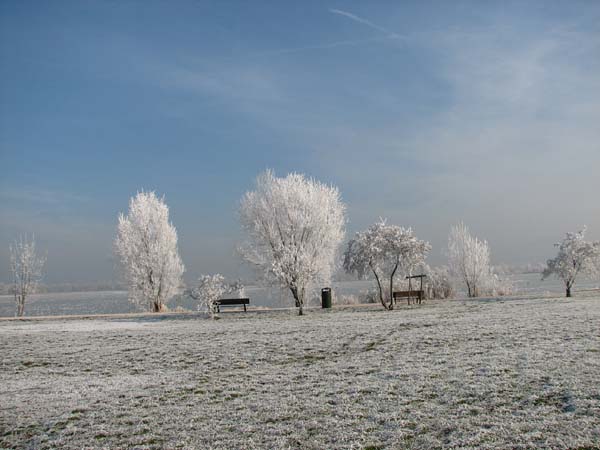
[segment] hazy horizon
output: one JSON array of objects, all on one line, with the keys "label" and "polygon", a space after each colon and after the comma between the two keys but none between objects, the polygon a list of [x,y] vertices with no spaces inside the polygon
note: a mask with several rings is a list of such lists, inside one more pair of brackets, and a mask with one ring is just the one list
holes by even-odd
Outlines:
[{"label": "hazy horizon", "polygon": [[116,278],[112,248],[118,213],[127,211],[129,198],[143,188],[164,196],[179,237],[179,248],[189,281],[201,273],[221,273],[234,278],[247,272],[234,250],[241,238],[236,212],[239,200],[260,172],[271,167],[280,177],[295,170],[338,187],[348,208],[347,238],[382,217],[415,230],[417,236],[433,244],[428,263],[440,264],[450,226],[463,220],[477,236],[490,242],[493,264],[540,263],[555,255],[554,243],[587,224],[589,239],[600,239],[600,3],[596,2],[333,2],[272,3],[268,2],[116,2],[104,1],[43,3],[7,1],[0,3],[0,216],[0,282],[10,281],[8,245],[21,234],[34,233],[47,261],[45,283],[109,281]]}]

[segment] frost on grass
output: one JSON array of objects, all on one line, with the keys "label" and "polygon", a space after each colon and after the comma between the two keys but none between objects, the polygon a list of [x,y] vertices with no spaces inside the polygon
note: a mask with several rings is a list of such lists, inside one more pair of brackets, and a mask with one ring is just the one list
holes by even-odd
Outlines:
[{"label": "frost on grass", "polygon": [[452,447],[475,448],[592,448],[600,445],[600,297],[570,299],[449,301],[386,312],[373,306],[326,312],[311,310],[302,318],[287,312],[227,314],[218,322],[203,319],[59,320],[30,323],[0,322],[0,348],[3,358],[0,382],[0,447],[35,448],[127,447],[148,448],[413,448]]}]

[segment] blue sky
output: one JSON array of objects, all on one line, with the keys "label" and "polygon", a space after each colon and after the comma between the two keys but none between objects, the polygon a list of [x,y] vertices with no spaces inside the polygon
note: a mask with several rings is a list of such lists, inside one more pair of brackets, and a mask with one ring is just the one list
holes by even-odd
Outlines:
[{"label": "blue sky", "polygon": [[112,244],[117,216],[137,189],[153,189],[165,197],[178,232],[188,280],[203,272],[222,272],[233,277],[244,272],[234,249],[240,238],[236,214],[237,202],[260,171],[271,167],[280,175],[297,170],[338,186],[348,206],[348,234],[367,226],[381,216],[413,229],[434,245],[430,262],[442,262],[441,250],[451,224],[464,220],[478,236],[489,239],[495,264],[545,261],[564,232],[588,225],[590,238],[600,239],[600,2],[543,2],[356,2],[98,1],[50,2],[2,1],[0,9],[0,281],[8,279],[8,244],[21,233],[35,233],[48,258],[47,282],[111,280],[114,276]]}]

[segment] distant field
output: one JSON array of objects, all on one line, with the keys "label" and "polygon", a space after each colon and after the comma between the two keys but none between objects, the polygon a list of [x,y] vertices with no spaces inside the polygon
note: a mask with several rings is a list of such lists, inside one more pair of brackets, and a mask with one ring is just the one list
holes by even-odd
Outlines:
[{"label": "distant field", "polygon": [[[51,293],[34,295],[29,298],[26,305],[26,316],[101,314],[115,314],[135,312],[135,307],[127,301],[127,293],[123,291],[100,291],[98,292],[83,292]],[[563,287],[560,281],[553,279],[549,279],[542,282],[540,274],[520,274],[511,276],[517,295],[562,295]],[[288,290],[275,288],[248,287],[245,292],[251,299],[251,305],[256,306],[274,308],[288,307],[293,306],[293,301]],[[347,281],[333,283],[334,296],[345,297],[350,296],[359,301],[363,302],[367,292],[373,288],[373,281]],[[0,317],[13,317],[15,313],[14,300],[12,296],[0,296]],[[197,310],[197,302],[189,298],[171,300],[169,307],[173,309],[179,307],[193,311]],[[600,288],[600,281],[593,282],[582,280],[576,285],[576,291],[596,288]]]},{"label": "distant field", "polygon": [[3,359],[0,374],[0,447],[19,448],[286,448],[599,448],[600,442],[600,297],[575,298],[444,301],[388,312],[374,306],[329,311],[311,310],[302,318],[289,311],[224,315],[215,322],[198,315],[132,317],[124,319],[0,321],[0,351]]}]

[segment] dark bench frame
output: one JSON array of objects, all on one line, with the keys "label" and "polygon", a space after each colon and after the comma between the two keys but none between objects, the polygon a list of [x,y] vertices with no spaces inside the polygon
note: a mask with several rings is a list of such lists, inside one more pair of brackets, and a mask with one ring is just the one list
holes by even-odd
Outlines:
[{"label": "dark bench frame", "polygon": [[411,304],[410,300],[413,298],[418,301],[420,305],[424,297],[424,290],[411,290],[409,291],[397,291],[393,292],[393,298],[395,303],[398,298],[406,298],[409,306]]},{"label": "dark bench frame", "polygon": [[[414,298],[418,304],[421,304],[424,297],[423,282],[423,278],[427,278],[425,274],[415,275],[405,277],[409,282],[409,291],[397,291],[393,292],[393,300],[395,304],[397,298],[407,298],[408,305],[412,304],[411,303],[411,298]],[[420,290],[412,290],[412,279],[420,279]]]},{"label": "dark bench frame", "polygon": [[218,312],[220,312],[220,307],[223,306],[232,306],[243,305],[244,311],[246,313],[247,309],[246,305],[249,305],[251,299],[247,298],[234,298],[236,299],[230,298],[232,299],[220,299],[216,301],[217,311]]}]

